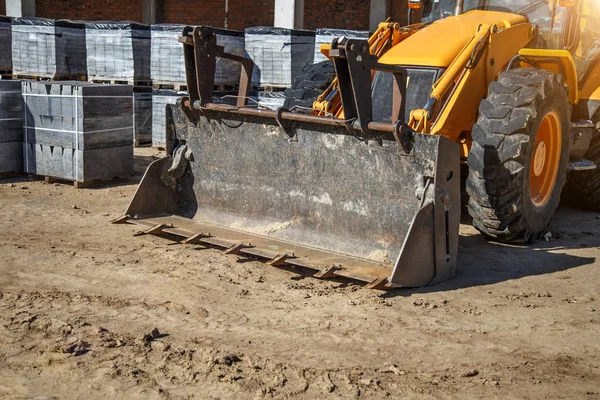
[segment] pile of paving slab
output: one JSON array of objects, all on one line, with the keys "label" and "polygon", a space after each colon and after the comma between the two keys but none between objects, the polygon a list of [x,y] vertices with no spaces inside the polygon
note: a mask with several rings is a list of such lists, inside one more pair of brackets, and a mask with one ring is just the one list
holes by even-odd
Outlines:
[{"label": "pile of paving slab", "polygon": [[[99,21],[88,22],[24,17],[14,18],[0,16],[0,173],[21,172],[78,182],[86,182],[133,175],[133,148],[140,145],[165,146],[167,108],[187,93],[183,45],[177,40],[185,25],[171,24],[145,25],[133,22]],[[329,43],[339,36],[368,38],[368,32],[325,29],[313,31],[254,26],[243,32],[217,28],[217,44],[223,46],[226,52],[251,58],[255,64],[252,77],[253,97],[260,106],[276,109],[282,106],[285,99],[282,91],[292,85],[295,77],[308,65],[325,60],[319,50],[320,44]],[[240,64],[218,58],[215,77],[216,93],[235,92],[241,73]]]}]

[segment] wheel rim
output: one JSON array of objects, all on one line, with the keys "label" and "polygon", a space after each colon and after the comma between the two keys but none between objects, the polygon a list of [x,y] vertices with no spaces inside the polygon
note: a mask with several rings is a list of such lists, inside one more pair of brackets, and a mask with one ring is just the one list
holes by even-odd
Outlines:
[{"label": "wheel rim", "polygon": [[556,111],[552,111],[545,115],[541,123],[536,136],[531,159],[529,184],[531,201],[537,207],[543,207],[548,201],[553,191],[555,184],[560,162],[562,146],[562,132],[560,118]]}]

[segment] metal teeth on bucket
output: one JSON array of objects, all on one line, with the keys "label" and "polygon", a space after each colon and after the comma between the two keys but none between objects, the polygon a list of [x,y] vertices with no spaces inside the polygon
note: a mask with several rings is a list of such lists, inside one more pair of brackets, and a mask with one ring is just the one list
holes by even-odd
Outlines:
[{"label": "metal teeth on bucket", "polygon": [[[110,222],[117,224],[134,224],[144,228],[133,236],[166,234],[181,237],[180,244],[199,244],[220,249],[226,254],[232,254],[244,257],[257,258],[269,265],[276,267],[291,266],[313,271],[312,276],[319,279],[345,278],[365,283],[367,288],[385,290],[394,287],[381,275],[389,275],[391,271],[389,267],[379,263],[356,259],[342,255],[335,255],[315,249],[283,242],[269,240],[241,232],[237,232],[219,227],[202,224],[176,216],[169,216],[144,219],[138,219],[125,215]],[[225,233],[230,239],[214,236],[211,232]],[[191,228],[198,229],[194,232]],[[288,252],[279,252],[284,250]]]}]

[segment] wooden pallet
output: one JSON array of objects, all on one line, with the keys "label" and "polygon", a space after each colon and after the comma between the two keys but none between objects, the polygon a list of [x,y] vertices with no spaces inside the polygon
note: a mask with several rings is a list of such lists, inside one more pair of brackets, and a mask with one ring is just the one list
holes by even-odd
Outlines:
[{"label": "wooden pallet", "polygon": [[134,147],[151,147],[152,145],[152,140],[151,138],[149,138],[144,139],[135,139],[134,142]]},{"label": "wooden pallet", "polygon": [[188,89],[187,84],[185,83],[177,82],[157,81],[153,81],[152,87],[156,89],[165,89],[179,91],[187,91]]},{"label": "wooden pallet", "polygon": [[94,77],[89,77],[88,81],[94,83],[113,84],[123,84],[136,87],[152,87],[152,80],[123,79],[118,79],[98,77],[92,76]]},{"label": "wooden pallet", "polygon": [[[125,180],[130,177],[116,177],[104,179],[100,179],[84,182],[73,181],[68,179],[58,178],[47,176],[43,176],[44,182],[47,184],[52,184],[59,183],[70,184],[72,183],[75,189],[79,189],[97,186],[108,183],[112,181],[119,180]],[[29,175],[38,178],[41,176],[33,175]]]},{"label": "wooden pallet", "polygon": [[5,179],[13,178],[18,177],[23,175],[23,172],[21,171],[11,171],[9,172],[0,172],[0,180]]},{"label": "wooden pallet", "polygon": [[[187,91],[188,87],[186,83],[177,82],[157,81],[153,81],[152,87],[155,89],[164,89],[180,91]],[[237,93],[239,85],[214,85],[214,92],[228,92]]]},{"label": "wooden pallet", "polygon": [[271,92],[281,92],[288,88],[287,86],[266,86],[262,87],[258,87],[257,89],[258,91]]},{"label": "wooden pallet", "polygon": [[12,80],[23,80],[46,81],[87,81],[87,75],[60,75],[58,74],[40,75],[16,74],[12,74]]}]

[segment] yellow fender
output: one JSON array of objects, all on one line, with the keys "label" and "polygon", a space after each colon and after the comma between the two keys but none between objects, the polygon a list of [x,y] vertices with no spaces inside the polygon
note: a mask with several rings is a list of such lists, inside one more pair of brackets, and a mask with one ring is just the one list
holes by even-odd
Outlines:
[{"label": "yellow fender", "polygon": [[[580,94],[578,86],[578,77],[573,59],[571,53],[566,50],[556,50],[538,49],[522,48],[518,54],[524,59],[521,65],[522,67],[533,66],[537,67],[563,75],[564,80],[569,90],[568,93],[570,103],[577,104],[580,99]],[[532,64],[527,63],[527,60],[532,60]]]}]

